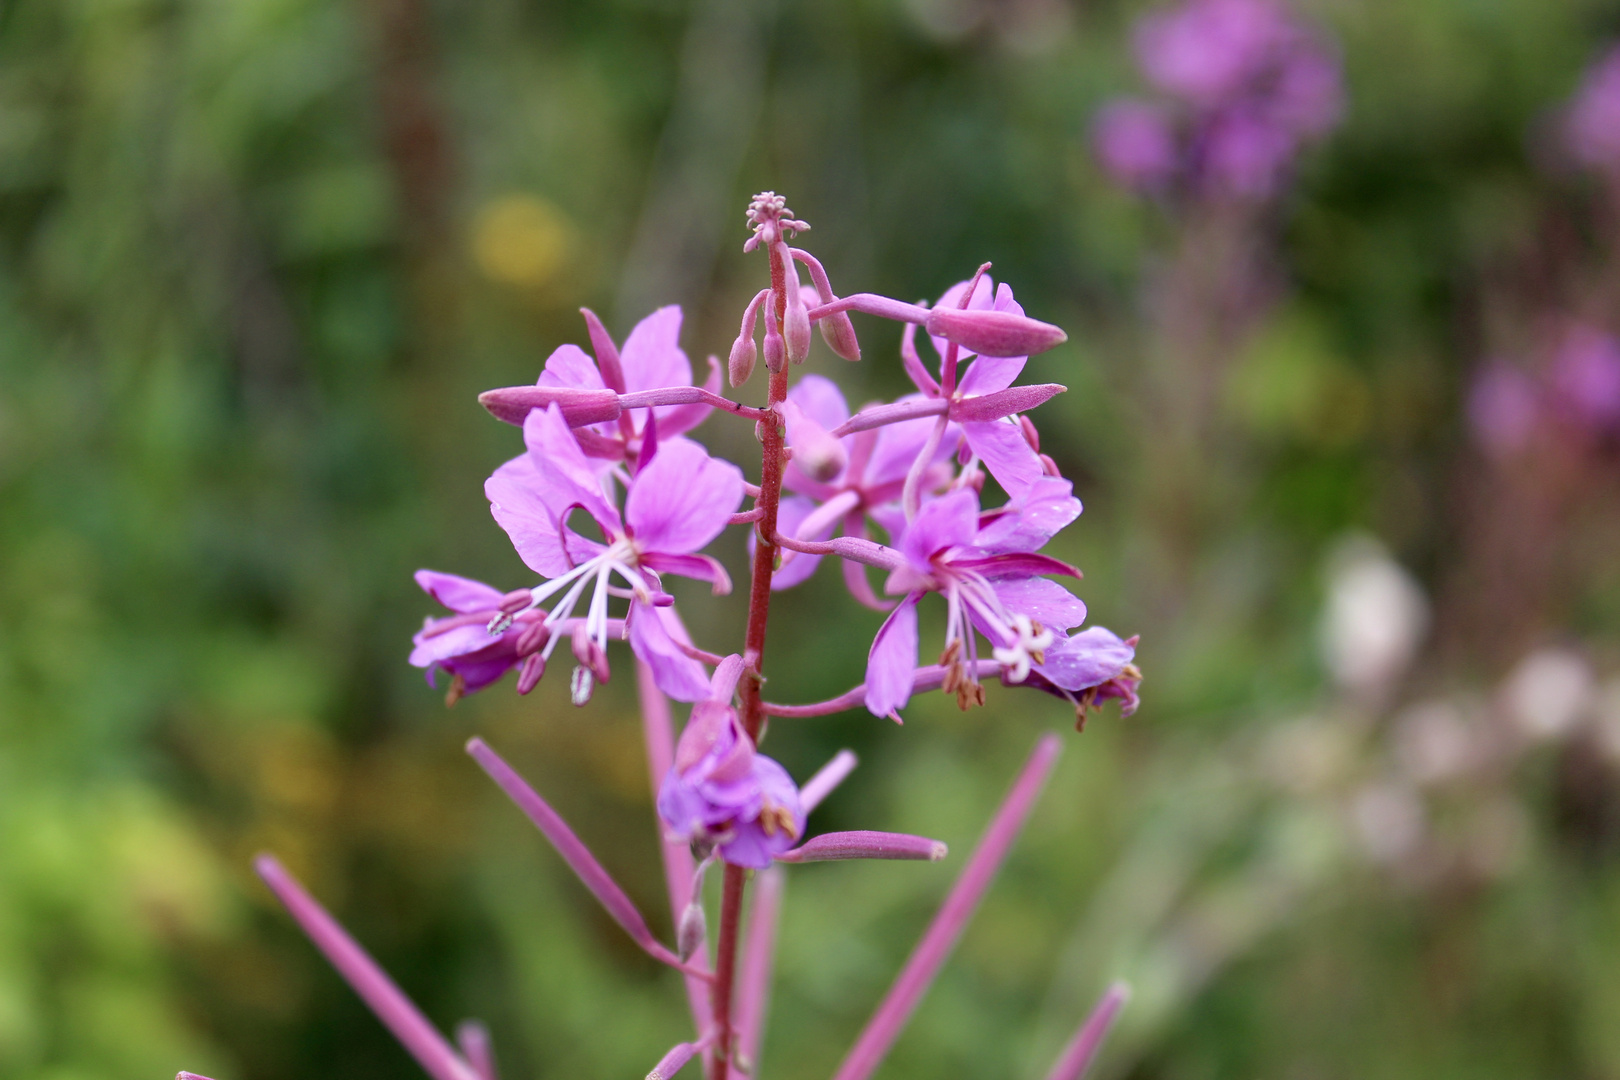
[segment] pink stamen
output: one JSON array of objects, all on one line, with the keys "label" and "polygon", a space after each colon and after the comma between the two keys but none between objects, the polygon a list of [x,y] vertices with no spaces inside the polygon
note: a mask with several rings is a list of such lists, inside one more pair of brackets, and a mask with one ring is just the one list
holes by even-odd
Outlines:
[{"label": "pink stamen", "polygon": [[1048,1074],[1046,1080],[1079,1080],[1095,1057],[1103,1041],[1130,995],[1130,987],[1122,982],[1115,982],[1108,989],[1067,1045]]}]

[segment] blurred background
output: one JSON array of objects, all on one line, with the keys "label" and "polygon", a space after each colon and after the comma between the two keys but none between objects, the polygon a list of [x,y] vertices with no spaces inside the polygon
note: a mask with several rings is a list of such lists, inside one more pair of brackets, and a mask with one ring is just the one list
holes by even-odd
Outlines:
[{"label": "blurred background", "polygon": [[[1095,716],[1068,748],[1028,833],[882,1075],[1036,1077],[1111,977],[1138,991],[1097,1072],[1111,1078],[1620,1077],[1620,137],[1620,10],[1612,0],[1302,0],[1293,10],[1209,0],[1192,9],[1112,0],[555,0],[14,0],[0,7],[0,1077],[165,1078],[182,1066],[228,1080],[419,1075],[250,875],[254,851],[279,853],[442,1026],[482,1016],[509,1078],[641,1075],[687,1029],[678,982],[628,942],[460,748],[481,733],[557,804],[668,937],[639,725],[624,674],[578,711],[555,676],[525,699],[507,681],[448,710],[404,658],[430,603],[409,576],[425,565],[517,588],[530,579],[486,509],[481,480],[521,442],[475,404],[478,390],[533,380],[552,347],[585,340],[581,304],[621,335],[658,303],[681,302],[693,365],[727,348],[764,263],[741,255],[746,197],[764,187],[786,193],[838,290],[933,298],[988,258],[1031,313],[1070,332],[1027,376],[1071,388],[1034,416],[1088,509],[1054,552],[1083,566],[1093,621],[1141,638],[1142,711]],[[966,713],[930,694],[898,728],[859,711],[817,722],[777,721],[767,745],[801,780],[844,745],[864,762],[813,825],[921,831],[953,845],[946,864],[807,866],[791,874],[764,1076],[830,1075],[938,901],[1037,732],[1073,723],[1062,702],[990,687],[987,707]],[[773,699],[807,701],[858,683],[877,615],[856,607],[826,569],[780,603],[768,656]],[[855,401],[901,392],[897,327],[864,321],[860,366],[811,353]],[[740,637],[740,597],[682,602],[696,639],[717,649]],[[745,432],[713,419],[696,434],[752,471]],[[742,581],[740,539],[718,552]]]}]

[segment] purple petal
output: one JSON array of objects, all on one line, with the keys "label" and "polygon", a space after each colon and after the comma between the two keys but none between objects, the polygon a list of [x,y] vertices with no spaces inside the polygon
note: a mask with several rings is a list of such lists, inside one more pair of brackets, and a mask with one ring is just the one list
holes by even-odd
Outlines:
[{"label": "purple petal", "polygon": [[659,573],[670,573],[696,580],[711,582],[714,595],[725,595],[731,591],[731,581],[724,567],[718,560],[706,555],[686,555],[661,552],[648,552],[641,556],[641,565]]},{"label": "purple petal", "polygon": [[[538,493],[546,484],[531,455],[524,454],[501,465],[485,483],[485,493],[496,521],[505,530],[525,564],[543,577],[556,577],[566,573],[570,566],[556,517]],[[537,410],[530,415],[541,415]]]},{"label": "purple petal", "polygon": [[1002,603],[1010,612],[1024,614],[1047,628],[1059,631],[1067,631],[1083,623],[1087,614],[1086,604],[1056,582],[1044,577],[1021,577],[993,581],[992,586]]},{"label": "purple petal", "polygon": [[962,569],[976,571],[993,580],[1007,578],[1023,578],[1043,575],[1082,576],[1077,568],[1052,557],[1036,553],[1011,553],[981,558],[958,557],[951,560],[953,566]]},{"label": "purple petal", "polygon": [[503,635],[491,635],[484,624],[469,624],[430,636],[420,633],[413,638],[415,646],[409,658],[411,665],[417,667],[427,667],[455,657],[470,657],[474,654],[501,643]]},{"label": "purple petal", "polygon": [[1094,627],[1058,642],[1046,650],[1044,664],[1036,665],[1036,670],[1057,686],[1070,691],[1078,691],[1099,685],[1119,675],[1134,658],[1134,648],[1105,628]]},{"label": "purple petal", "polygon": [[677,343],[682,321],[682,313],[679,305],[670,305],[659,309],[640,321],[631,332],[619,355],[629,393],[673,386],[689,386],[693,383],[690,362]]},{"label": "purple petal", "polygon": [[876,716],[883,717],[902,708],[908,703],[912,688],[912,674],[918,659],[918,638],[916,606],[921,594],[914,593],[906,597],[888,617],[878,631],[870,651],[865,683],[867,708]]},{"label": "purple petal", "polygon": [[961,426],[968,445],[1011,498],[1017,498],[1045,475],[1043,466],[1037,453],[1029,444],[1018,425],[1004,421],[966,423]]},{"label": "purple petal", "polygon": [[628,623],[630,644],[636,656],[651,668],[658,688],[669,697],[685,702],[698,702],[708,695],[709,679],[702,665],[680,650],[673,635],[678,632],[684,639],[685,631],[667,610],[632,601]]},{"label": "purple petal", "polygon": [[970,489],[962,488],[924,504],[901,538],[898,547],[917,570],[929,572],[931,557],[942,550],[970,543],[977,530],[979,508],[977,494]]},{"label": "purple petal", "polygon": [[1063,479],[1043,476],[1005,507],[1002,512],[981,527],[973,541],[973,547],[989,553],[1032,552],[1039,550],[1060,531],[1075,520],[1083,510],[1080,501],[1072,496],[1072,482]]},{"label": "purple petal", "polygon": [[1012,385],[1027,363],[1027,356],[1004,357],[980,356],[968,368],[957,384],[958,395],[980,396],[1005,390]]},{"label": "purple petal", "polygon": [[492,609],[498,606],[504,594],[483,583],[455,575],[421,568],[414,576],[420,587],[441,604],[452,611],[463,613]]},{"label": "purple petal", "polygon": [[815,374],[807,374],[788,392],[788,400],[792,401],[807,415],[823,428],[830,431],[844,423],[850,415],[846,401],[835,383],[825,377]]},{"label": "purple petal", "polygon": [[679,438],[663,445],[654,461],[634,479],[626,499],[626,517],[642,550],[689,554],[705,546],[723,530],[742,501],[744,493],[742,471],[730,463],[711,458],[701,445]]},{"label": "purple petal", "polygon": [[[927,416],[894,424],[879,429],[877,440],[864,471],[865,485],[870,488],[903,481],[912,464],[925,445],[937,421],[935,417]],[[959,438],[948,428],[935,455],[934,461],[945,461],[954,450]],[[921,400],[913,396],[902,401]]]},{"label": "purple petal", "polygon": [[608,389],[594,361],[578,345],[566,344],[557,348],[547,360],[536,385],[598,390]]},{"label": "purple petal", "polygon": [[476,1074],[369,955],[317,901],[269,854],[256,857],[255,869],[307,935],[391,1033],[435,1080],[477,1080]]},{"label": "purple petal", "polygon": [[554,405],[544,410],[532,410],[524,423],[525,441],[530,459],[535,466],[536,486],[535,493],[556,518],[575,505],[584,508],[607,533],[616,535],[624,531],[617,510],[608,502],[594,469],[587,461],[558,406]]}]

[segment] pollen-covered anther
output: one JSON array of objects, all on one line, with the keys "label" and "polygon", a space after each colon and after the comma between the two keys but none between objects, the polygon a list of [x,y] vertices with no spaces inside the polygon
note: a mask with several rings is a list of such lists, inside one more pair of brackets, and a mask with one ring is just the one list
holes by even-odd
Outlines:
[{"label": "pollen-covered anther", "polygon": [[780,831],[796,841],[799,836],[799,829],[795,822],[792,814],[788,809],[767,802],[761,811],[759,821],[761,827],[767,836],[774,836]]},{"label": "pollen-covered anther", "polygon": [[589,668],[582,665],[574,667],[570,681],[570,696],[572,704],[579,708],[589,703],[594,692],[594,678]]}]

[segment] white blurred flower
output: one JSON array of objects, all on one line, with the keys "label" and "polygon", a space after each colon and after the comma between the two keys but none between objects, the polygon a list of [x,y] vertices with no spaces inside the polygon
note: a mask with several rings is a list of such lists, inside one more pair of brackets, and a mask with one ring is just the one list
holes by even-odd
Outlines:
[{"label": "white blurred flower", "polygon": [[1365,536],[1353,536],[1341,542],[1330,561],[1329,589],[1321,636],[1324,659],[1337,684],[1357,695],[1375,696],[1385,692],[1408,667],[1428,628],[1429,604],[1417,581],[1393,560],[1376,540]]},{"label": "white blurred flower", "polygon": [[1375,862],[1386,864],[1397,862],[1414,851],[1423,838],[1427,815],[1422,802],[1413,790],[1401,784],[1386,782],[1366,785],[1354,796],[1350,808],[1351,823],[1365,853]]},{"label": "white blurred flower", "polygon": [[1516,667],[1504,687],[1504,701],[1512,717],[1524,734],[1534,739],[1546,739],[1568,734],[1595,697],[1595,681],[1590,668],[1583,658],[1567,649],[1547,648],[1531,654]]},{"label": "white blurred flower", "polygon": [[1394,722],[1394,751],[1396,759],[1407,776],[1420,785],[1441,783],[1469,771],[1484,755],[1479,733],[1466,721],[1461,707],[1456,702],[1436,701],[1416,705],[1402,712]]}]

